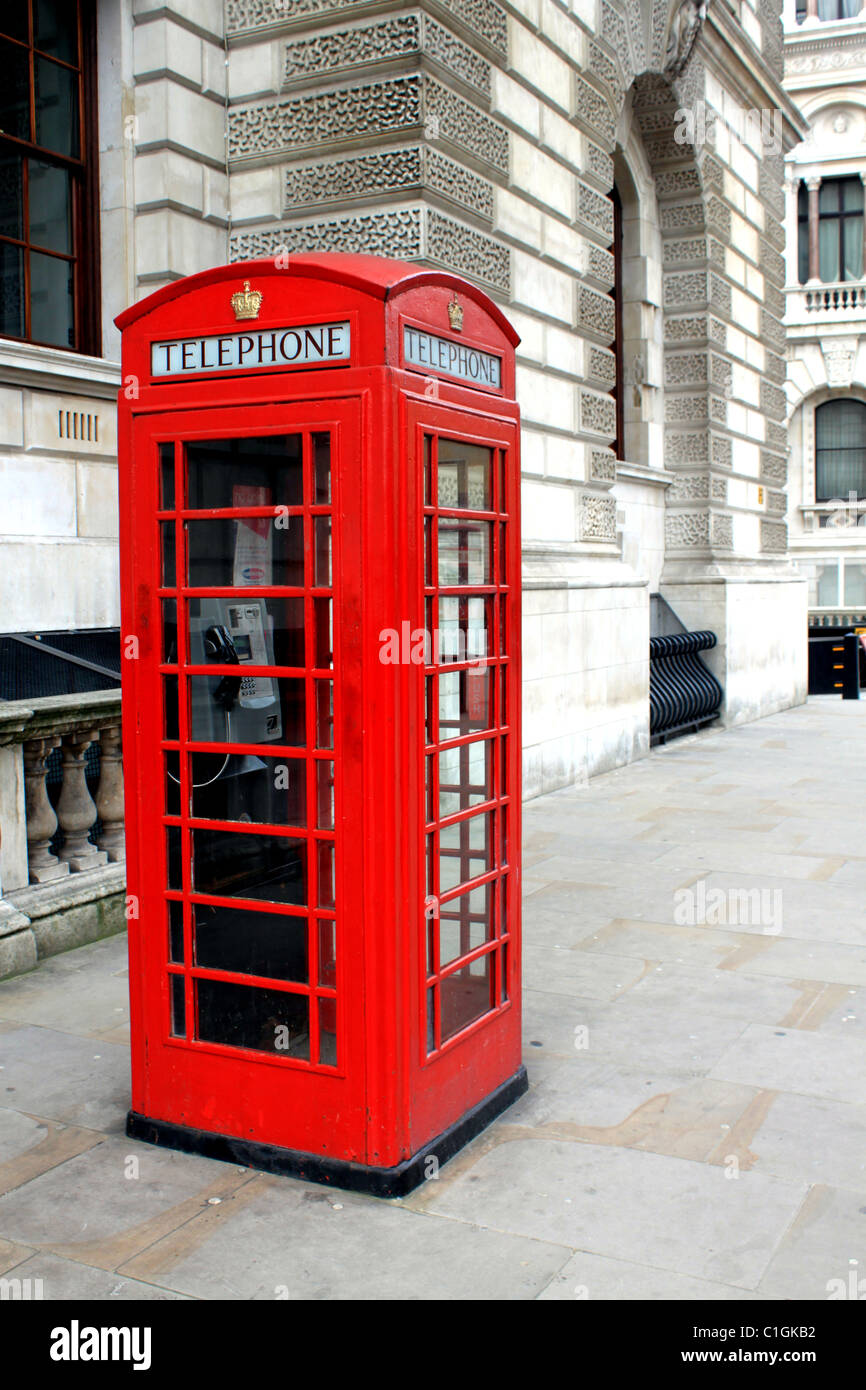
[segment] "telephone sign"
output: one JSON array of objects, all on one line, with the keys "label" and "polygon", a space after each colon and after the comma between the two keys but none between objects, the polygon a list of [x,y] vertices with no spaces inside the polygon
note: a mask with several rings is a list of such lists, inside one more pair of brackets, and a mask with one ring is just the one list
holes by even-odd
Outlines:
[{"label": "telephone sign", "polygon": [[394,1196],[422,1181],[430,1155],[443,1162],[527,1087],[520,1053],[520,573],[518,412],[514,397],[514,332],[495,303],[460,278],[374,257],[319,255],[220,267],[172,284],[121,314],[124,375],[141,383],[135,400],[120,397],[121,578],[124,649],[138,653],[123,669],[128,891],[139,910],[129,924],[132,1042],[131,1136],[272,1171]]}]

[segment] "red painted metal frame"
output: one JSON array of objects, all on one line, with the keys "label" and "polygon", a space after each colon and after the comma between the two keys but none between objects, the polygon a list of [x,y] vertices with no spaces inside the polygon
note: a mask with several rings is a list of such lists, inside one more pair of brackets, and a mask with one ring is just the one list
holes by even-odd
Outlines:
[{"label": "red painted metal frame", "polygon": [[[222,267],[167,287],[119,317],[124,337],[120,422],[124,700],[134,1112],[158,1121],[384,1169],[411,1157],[520,1071],[520,606],[518,410],[513,398],[515,335],[495,304],[457,277],[369,257],[297,257],[281,270],[269,261]],[[190,833],[186,701],[181,698],[178,740],[168,742],[162,723],[162,685],[175,671],[162,660],[160,604],[167,597],[186,598],[183,544],[177,544],[175,587],[161,589],[159,521],[177,517],[177,540],[183,542],[183,441],[197,439],[304,433],[304,476],[310,481],[310,434],[331,431],[334,750],[313,750],[312,558],[305,555],[305,587],[242,591],[276,598],[305,595],[306,668],[262,668],[262,673],[306,679],[307,748],[286,747],[281,754],[304,763],[333,762],[335,782],[336,909],[276,907],[254,900],[249,907],[309,920],[309,985],[193,966],[190,911],[184,907],[184,964],[169,961],[165,863],[166,823]],[[494,867],[479,877],[493,884],[495,1008],[429,1052],[426,1017],[425,747],[427,666],[382,661],[382,633],[424,627],[424,436],[488,446],[506,495],[494,490],[492,514],[460,513],[493,524],[493,576],[510,638],[504,658],[494,618],[494,725],[489,738],[507,741],[507,765],[494,758]],[[245,278],[265,295],[256,329],[351,319],[353,356],[345,367],[224,371],[189,379],[150,379],[150,342],[237,331],[228,300]],[[221,979],[336,1000],[339,1042],[336,1068],[194,1039],[193,976]],[[404,321],[497,355],[502,362],[500,389],[486,390],[405,368],[401,354]],[[207,828],[307,840],[332,838],[316,830],[313,770],[308,775],[305,827],[206,822]],[[317,922],[335,920],[338,939],[335,987],[315,978]],[[163,804],[163,748],[180,752],[181,815],[169,816]],[[175,509],[161,511],[157,460],[160,441],[175,443]],[[187,1037],[170,1035],[169,977],[184,978]],[[465,339],[451,328],[447,308],[455,294],[463,307]],[[183,887],[167,893],[172,900],[190,902],[189,853],[183,854]],[[270,755],[280,747],[213,743],[206,747]],[[184,666],[179,652],[180,691],[188,673],[224,674],[225,668]],[[507,930],[509,981],[502,1000],[503,930]],[[289,509],[310,519],[319,511],[306,489],[303,507]],[[273,515],[280,502],[244,510],[243,515]],[[311,1009],[311,1056],[315,1058],[318,1009]],[[237,509],[214,509],[195,517],[238,515]],[[499,821],[508,808],[506,857]],[[507,916],[498,909],[502,887],[508,891]],[[238,594],[211,586],[191,593]],[[315,889],[316,863],[308,863],[308,881]],[[456,825],[478,809],[449,818]]]}]

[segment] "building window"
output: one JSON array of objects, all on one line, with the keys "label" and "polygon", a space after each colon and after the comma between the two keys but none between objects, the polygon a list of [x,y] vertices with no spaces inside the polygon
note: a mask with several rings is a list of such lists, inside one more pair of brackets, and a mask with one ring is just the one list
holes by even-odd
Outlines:
[{"label": "building window", "polygon": [[812,0],[811,6],[808,0],[797,0],[796,7],[796,14],[797,22],[801,24],[808,14],[822,21],[828,21],[853,18],[860,14],[861,0]]},{"label": "building window", "polygon": [[826,402],[815,410],[816,459],[816,501],[848,500],[851,495],[859,499],[866,498],[866,404],[852,398],[839,398]]},{"label": "building window", "polygon": [[[864,188],[860,176],[822,180],[818,192],[818,276],[823,283],[836,283],[863,279],[863,228]],[[809,280],[809,199],[805,184],[801,181],[798,194],[798,268],[800,284]]]},{"label": "building window", "polygon": [[0,8],[0,72],[3,76],[0,98],[0,336],[89,353],[99,352],[97,256],[94,22],[92,0],[5,0]]}]

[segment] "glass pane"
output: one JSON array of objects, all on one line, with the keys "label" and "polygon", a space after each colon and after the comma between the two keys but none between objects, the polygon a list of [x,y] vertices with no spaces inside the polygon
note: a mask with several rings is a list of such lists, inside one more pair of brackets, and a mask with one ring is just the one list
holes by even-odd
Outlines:
[{"label": "glass pane", "polygon": [[303,917],[196,903],[193,907],[195,961],[198,966],[303,983],[308,982],[307,943],[307,918]]},{"label": "glass pane", "polygon": [[169,960],[181,964],[184,960],[183,911],[183,903],[171,900],[167,903],[169,923]]},{"label": "glass pane", "polygon": [[506,942],[502,947],[501,951],[500,972],[500,1002],[505,1003],[508,999],[508,969],[509,949]]},{"label": "glass pane", "polygon": [[315,533],[314,550],[314,587],[327,588],[331,586],[331,516],[317,516],[314,520]]},{"label": "glass pane", "polygon": [[333,681],[316,680],[316,747],[322,749],[329,749],[333,747]]},{"label": "glass pane", "polygon": [[199,829],[191,830],[193,884],[197,892],[232,897],[238,897],[303,906],[306,900],[306,842],[288,837]]},{"label": "glass pane", "polygon": [[[290,747],[301,747],[305,741],[305,692],[303,678],[245,678],[231,674],[238,667],[228,667],[225,676],[193,676],[189,678],[190,696],[190,737],[192,742],[257,744],[282,743]],[[244,694],[245,688],[253,693]]]},{"label": "glass pane", "polygon": [[30,139],[29,82],[29,65],[28,50],[0,39],[0,70],[2,77],[0,88],[0,130],[5,134],[26,140]]},{"label": "glass pane", "polygon": [[444,1042],[490,1010],[492,1006],[492,954],[487,955],[445,978],[440,984],[441,1037]]},{"label": "glass pane", "polygon": [[184,1037],[186,1032],[185,1019],[185,981],[182,975],[171,974],[170,978],[171,988],[171,1036]]},{"label": "glass pane", "polygon": [[31,336],[35,342],[74,347],[73,268],[73,262],[37,253],[30,253],[31,294]]},{"label": "glass pane", "polygon": [[77,39],[76,6],[69,4],[69,0],[34,0],[33,14],[34,30],[34,47],[66,62],[77,63]]},{"label": "glass pane", "polygon": [[306,765],[304,759],[266,758],[248,754],[195,753],[190,755],[190,785],[192,797],[192,815],[199,819],[305,827],[306,823]]},{"label": "glass pane", "polygon": [[160,536],[160,547],[162,560],[161,573],[161,587],[171,588],[176,585],[175,522],[159,522]]},{"label": "glass pane", "polygon": [[321,1064],[329,1066],[338,1066],[336,1026],[336,999],[320,998],[318,1002],[319,1014],[319,1060]]},{"label": "glass pane", "polygon": [[842,184],[842,206],[844,210],[849,211],[863,210],[864,202],[864,190],[862,181],[858,178],[854,179],[845,179]]},{"label": "glass pane", "polygon": [[67,254],[72,254],[72,213],[70,177],[66,170],[34,160],[29,160],[29,238],[32,243],[51,250]]},{"label": "glass pane", "polygon": [[329,760],[316,762],[317,828],[324,829],[334,829],[334,764]]},{"label": "glass pane", "polygon": [[318,906],[327,909],[335,909],[335,854],[333,842],[322,842],[318,843]]},{"label": "glass pane", "polygon": [[483,446],[467,444],[454,440],[440,438],[438,444],[438,506],[446,508],[456,508],[483,511],[492,510],[492,483],[491,450]]},{"label": "glass pane", "polygon": [[79,155],[78,75],[46,58],[36,57],[34,61],[36,130],[35,143],[44,148],[76,159]]},{"label": "glass pane", "polygon": [[319,977],[319,985],[329,988],[336,988],[336,923],[331,920],[319,919],[318,925]]},{"label": "glass pane", "polygon": [[492,912],[493,889],[488,883],[440,906],[440,969],[448,964],[482,945],[493,937]]},{"label": "glass pane", "polygon": [[439,755],[439,777],[440,781],[439,814],[444,817],[491,799],[492,795],[492,764],[490,739],[444,750]]},{"label": "glass pane", "polygon": [[197,1035],[199,1039],[250,1050],[309,1060],[308,1000],[306,996],[221,981],[201,979],[195,982],[197,998]]},{"label": "glass pane", "polygon": [[0,335],[22,338],[25,334],[23,250],[0,241]]},{"label": "glass pane", "polygon": [[819,213],[830,213],[837,212],[840,207],[840,186],[843,181],[836,179],[824,179],[820,185],[818,199]]},{"label": "glass pane", "polygon": [[0,160],[0,235],[23,240],[23,161],[18,155],[4,155]]},{"label": "glass pane", "polygon": [[[238,599],[214,598],[191,598],[186,602],[190,639],[190,656],[192,664],[235,664],[234,657],[240,665],[277,666],[303,668],[305,664],[304,621],[304,600],[300,598],[272,598],[250,597],[242,600],[239,594]],[[273,703],[273,683],[259,678],[243,678],[240,690],[240,703],[254,709]]]},{"label": "glass pane", "polygon": [[492,707],[493,669],[488,667],[474,667],[466,671],[444,673],[438,677],[439,691],[439,737],[443,741],[492,727],[493,711]]},{"label": "glass pane", "polygon": [[165,737],[169,740],[176,740],[179,736],[178,711],[178,676],[168,676],[163,678],[164,716]]},{"label": "glass pane", "polygon": [[315,637],[314,642],[314,664],[317,669],[330,669],[333,665],[333,602],[331,598],[315,598],[314,603]]},{"label": "glass pane", "polygon": [[186,445],[188,472],[187,505],[190,509],[301,505],[303,499],[302,438],[299,434],[235,439],[193,441]]},{"label": "glass pane", "polygon": [[317,433],[312,436],[314,483],[314,502],[319,505],[329,504],[331,500],[331,476],[330,435],[326,433]]},{"label": "glass pane", "polygon": [[438,661],[443,664],[484,659],[493,648],[491,628],[491,601],[480,597],[460,597],[451,595],[439,598],[438,647]]},{"label": "glass pane", "polygon": [[188,584],[193,587],[304,586],[304,548],[303,517],[281,515],[274,518],[217,519],[186,521]]},{"label": "glass pane", "polygon": [[440,586],[477,586],[491,583],[491,522],[440,518],[438,533],[438,582]]},{"label": "glass pane", "polygon": [[162,630],[162,661],[167,664],[176,664],[178,660],[177,631],[177,604],[175,599],[161,600]]},{"label": "glass pane", "polygon": [[166,886],[170,889],[179,890],[183,888],[182,877],[182,832],[180,827],[170,826],[166,828],[167,879]]},{"label": "glass pane", "polygon": [[0,31],[24,42],[29,42],[28,19],[28,5],[27,0],[5,0],[0,16]]},{"label": "glass pane", "polygon": [[165,791],[165,812],[170,815],[181,816],[181,797],[180,756],[177,751],[171,750],[164,753]]},{"label": "glass pane", "polygon": [[445,893],[485,873],[493,867],[493,819],[492,812],[440,829],[440,892]]},{"label": "glass pane", "polygon": [[160,509],[165,510],[175,510],[175,504],[174,444],[170,442],[162,442],[159,446],[160,484]]}]

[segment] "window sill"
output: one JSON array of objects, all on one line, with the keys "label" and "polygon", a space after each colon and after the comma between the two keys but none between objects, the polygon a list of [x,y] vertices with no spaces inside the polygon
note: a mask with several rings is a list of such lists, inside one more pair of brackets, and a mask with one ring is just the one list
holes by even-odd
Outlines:
[{"label": "window sill", "polygon": [[15,385],[52,390],[113,400],[121,384],[121,369],[119,363],[62,349],[41,346],[0,338],[0,377],[5,385]]}]

